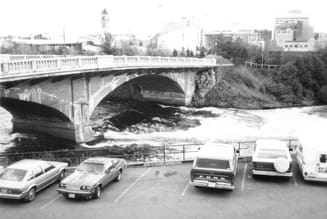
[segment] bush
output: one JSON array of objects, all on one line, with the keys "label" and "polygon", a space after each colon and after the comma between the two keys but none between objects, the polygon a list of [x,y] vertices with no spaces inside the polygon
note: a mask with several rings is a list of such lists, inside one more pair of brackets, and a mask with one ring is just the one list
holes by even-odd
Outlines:
[{"label": "bush", "polygon": [[321,102],[326,104],[327,102],[327,85],[325,85],[321,87],[317,95],[318,98]]}]

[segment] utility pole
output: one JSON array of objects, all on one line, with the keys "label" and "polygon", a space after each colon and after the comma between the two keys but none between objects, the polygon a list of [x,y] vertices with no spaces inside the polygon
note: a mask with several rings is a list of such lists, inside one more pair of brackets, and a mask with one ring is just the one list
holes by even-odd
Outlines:
[{"label": "utility pole", "polygon": [[63,27],[63,41],[65,47],[65,27]]}]

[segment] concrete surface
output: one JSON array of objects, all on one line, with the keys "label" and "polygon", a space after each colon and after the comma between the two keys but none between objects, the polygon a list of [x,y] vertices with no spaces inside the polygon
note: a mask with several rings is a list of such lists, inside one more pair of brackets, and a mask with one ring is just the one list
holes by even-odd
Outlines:
[{"label": "concrete surface", "polygon": [[308,183],[303,181],[297,167],[293,169],[294,177],[289,180],[271,177],[252,178],[250,163],[239,163],[236,181],[236,187],[234,191],[226,191],[207,189],[201,189],[190,186],[188,183],[191,164],[130,168],[126,169],[120,182],[112,183],[103,190],[99,200],[78,200],[66,199],[56,192],[57,183],[37,194],[35,201],[27,204],[21,201],[0,200],[0,219],[30,218],[39,219],[54,218],[90,218],[94,219],[99,218],[173,218],[259,218],[316,218],[327,218],[327,183]]}]

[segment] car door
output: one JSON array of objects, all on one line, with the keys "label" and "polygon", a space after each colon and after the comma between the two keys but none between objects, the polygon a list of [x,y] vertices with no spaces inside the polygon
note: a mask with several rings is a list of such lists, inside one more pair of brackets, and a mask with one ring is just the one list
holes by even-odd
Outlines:
[{"label": "car door", "polygon": [[37,189],[36,190],[38,191],[45,187],[47,182],[47,180],[46,176],[43,171],[43,169],[39,166],[37,166],[37,167],[33,169],[33,173],[34,181],[36,185]]},{"label": "car door", "polygon": [[46,183],[44,184],[48,184],[47,185],[52,183],[58,179],[59,175],[59,170],[55,168],[56,167],[51,164],[46,162],[41,165],[43,170],[46,177]]},{"label": "car door", "polygon": [[110,181],[113,181],[118,175],[118,162],[114,161],[111,161],[112,165],[111,163],[110,176]]}]

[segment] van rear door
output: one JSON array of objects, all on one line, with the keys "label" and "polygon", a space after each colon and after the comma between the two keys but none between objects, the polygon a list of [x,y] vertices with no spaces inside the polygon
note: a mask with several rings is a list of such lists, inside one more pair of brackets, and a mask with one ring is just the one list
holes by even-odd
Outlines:
[{"label": "van rear door", "polygon": [[318,152],[317,155],[317,177],[320,178],[326,178],[327,180],[327,151],[323,151],[325,152]]}]

